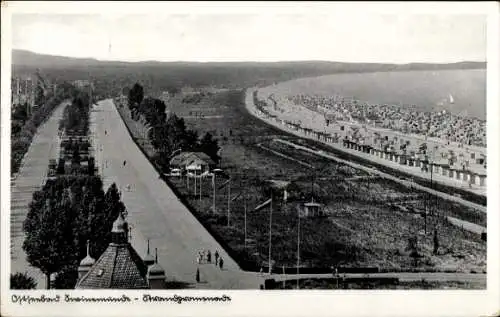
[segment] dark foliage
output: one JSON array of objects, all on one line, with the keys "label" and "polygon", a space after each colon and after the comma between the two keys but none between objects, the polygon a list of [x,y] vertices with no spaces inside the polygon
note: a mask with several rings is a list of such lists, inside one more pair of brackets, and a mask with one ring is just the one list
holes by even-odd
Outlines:
[{"label": "dark foliage", "polygon": [[62,273],[56,283],[70,287],[73,283],[76,267],[80,260],[86,256],[86,241],[90,239],[90,255],[95,258],[99,257],[109,244],[111,227],[119,212],[123,212],[125,208],[121,201],[115,183],[110,187],[105,195],[102,189],[102,182],[98,176],[61,176],[55,179],[48,180],[41,191],[35,192],[24,225],[26,237],[23,247],[27,254],[27,258],[30,264],[38,268],[47,276],[57,272]]},{"label": "dark foliage", "polygon": [[10,277],[10,288],[13,289],[36,289],[37,284],[33,278],[25,273],[17,273],[15,274],[11,274]]}]

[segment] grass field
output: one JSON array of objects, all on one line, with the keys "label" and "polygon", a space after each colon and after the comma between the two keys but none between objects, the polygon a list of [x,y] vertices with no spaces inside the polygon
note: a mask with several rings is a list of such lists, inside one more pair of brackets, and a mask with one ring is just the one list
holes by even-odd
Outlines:
[{"label": "grass field", "polygon": [[[231,176],[231,197],[236,199],[230,203],[230,226],[227,226],[228,194],[227,186],[216,191],[216,213],[212,211],[212,188],[208,179],[203,182],[201,202],[198,194],[195,198],[193,182],[188,189],[186,179],[172,180],[184,195],[191,195],[189,200],[207,223],[225,239],[232,248],[244,258],[258,264],[265,264],[268,257],[269,208],[255,213],[251,212],[257,205],[267,199],[263,191],[266,179],[294,180],[287,203],[276,201],[273,207],[272,239],[273,243],[272,258],[278,266],[294,266],[296,262],[297,236],[297,204],[310,200],[312,191],[315,199],[324,205],[325,217],[301,218],[301,264],[306,267],[328,267],[332,265],[365,266],[379,266],[385,269],[403,270],[417,267],[440,271],[482,271],[486,269],[486,243],[477,235],[465,232],[451,225],[442,217],[428,217],[427,234],[424,233],[424,218],[418,213],[424,210],[424,195],[388,180],[372,177],[364,172],[292,149],[272,141],[274,137],[291,138],[283,133],[262,123],[245,112],[241,91],[231,91],[204,95],[193,102],[182,102],[182,96],[169,101],[170,110],[185,118],[187,125],[203,133],[208,131],[214,134],[222,145],[222,170]],[[435,214],[443,216],[449,214],[459,215],[464,208],[439,199],[435,205]],[[409,237],[417,237],[420,258],[411,258],[407,247]],[[275,154],[258,146],[259,144],[311,165],[316,169],[315,173],[305,165]],[[433,228],[438,230],[440,248],[438,254],[433,254]],[[245,200],[247,208],[247,246],[244,237],[244,212]],[[477,223],[482,223],[481,216],[473,211],[469,211]],[[218,179],[216,189],[226,180]]]}]

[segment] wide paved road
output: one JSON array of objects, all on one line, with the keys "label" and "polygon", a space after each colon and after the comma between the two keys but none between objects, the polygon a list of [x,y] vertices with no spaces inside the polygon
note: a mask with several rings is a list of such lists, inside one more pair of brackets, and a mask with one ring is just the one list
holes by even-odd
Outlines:
[{"label": "wide paved road", "polygon": [[[160,265],[166,270],[167,280],[192,283],[191,287],[219,289],[257,289],[262,281],[253,273],[244,273],[182,203],[178,199],[168,186],[160,179],[158,174],[133,141],[111,100],[105,100],[98,103],[91,112],[91,126],[98,165],[102,172],[105,189],[114,181],[122,190],[122,199],[128,211],[128,220],[132,228],[132,245],[142,257],[146,252],[146,240],[150,239],[151,249],[158,248],[158,258]],[[196,260],[197,251],[208,249],[213,253],[217,250],[224,260],[224,270],[217,269],[214,265],[206,264],[200,265],[202,283],[195,284]],[[132,190],[127,190],[129,183]]]},{"label": "wide paved road", "polygon": [[10,225],[11,249],[11,273],[26,272],[35,279],[37,283],[37,287],[42,289],[46,287],[46,283],[45,276],[36,268],[30,266],[26,260],[26,255],[22,248],[25,236],[23,229],[23,224],[29,209],[29,204],[35,191],[40,189],[45,182],[49,160],[52,158],[56,159],[59,154],[59,145],[58,130],[59,122],[62,117],[64,108],[69,103],[65,102],[55,109],[52,115],[43,125],[39,127],[30,147],[24,158],[20,168],[16,176],[11,179],[11,202]]}]

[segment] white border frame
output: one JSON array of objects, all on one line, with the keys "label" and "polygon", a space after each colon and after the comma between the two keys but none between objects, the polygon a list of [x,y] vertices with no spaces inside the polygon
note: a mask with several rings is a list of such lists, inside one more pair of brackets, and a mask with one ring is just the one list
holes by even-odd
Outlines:
[{"label": "white border frame", "polygon": [[[2,2],[1,21],[2,78],[1,83],[1,237],[2,244],[1,261],[1,314],[6,316],[49,315],[53,316],[102,315],[106,316],[141,315],[206,316],[253,316],[257,315],[282,316],[326,316],[330,315],[355,316],[492,316],[500,314],[499,299],[499,208],[499,147],[498,140],[500,136],[498,123],[500,108],[498,92],[499,82],[499,6],[496,2],[404,3],[336,3],[314,2],[257,2],[223,3],[219,2],[171,3],[129,2],[125,3],[103,2]],[[73,304],[68,303],[19,305],[11,302],[11,294],[42,294],[49,295],[70,293],[62,291],[13,292],[8,289],[10,266],[10,120],[10,104],[11,50],[11,15],[15,13],[35,13],[42,14],[55,13],[82,14],[112,12],[117,15],[128,14],[147,14],[152,12],[185,13],[230,13],[259,14],[288,13],[306,14],[331,10],[370,14],[374,13],[449,14],[488,14],[487,43],[487,104],[488,162],[488,224],[487,291],[312,291],[236,291],[157,291],[166,296],[171,294],[216,296],[226,294],[232,297],[231,303],[183,304],[166,303],[112,304]],[[142,298],[142,294],[154,292],[124,291],[71,291],[71,295],[125,295]]]}]

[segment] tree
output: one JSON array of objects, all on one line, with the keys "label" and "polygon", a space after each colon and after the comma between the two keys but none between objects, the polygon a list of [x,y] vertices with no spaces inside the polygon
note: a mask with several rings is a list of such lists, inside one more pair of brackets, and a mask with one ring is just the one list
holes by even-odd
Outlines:
[{"label": "tree", "polygon": [[76,144],[73,149],[72,158],[72,163],[75,164],[79,165],[81,161],[80,153],[78,144]]},{"label": "tree", "polygon": [[[111,240],[111,231],[113,222],[115,221],[119,214],[125,212],[125,205],[121,202],[118,188],[114,182],[108,189],[103,198],[97,197],[89,204],[88,216],[84,217],[85,222],[82,221],[81,227],[86,228],[88,231],[87,239],[91,240],[90,251],[91,249],[91,256],[97,258],[102,254],[109,244]],[[84,246],[85,237],[80,240],[81,246]]]},{"label": "tree", "polygon": [[215,161],[217,162],[219,159],[218,152],[220,148],[216,139],[213,138],[211,134],[208,131],[203,137],[200,142],[200,150],[205,153],[209,156]]},{"label": "tree", "polygon": [[130,109],[136,108],[136,105],[140,105],[142,101],[144,98],[144,91],[142,86],[137,83],[135,83],[133,87],[130,90],[128,94],[128,105]]},{"label": "tree", "polygon": [[408,243],[407,250],[410,251],[409,257],[413,258],[414,264],[416,266],[418,262],[418,258],[422,255],[419,254],[418,240],[417,236],[413,236],[408,239]]},{"label": "tree", "polygon": [[434,230],[433,245],[433,254],[436,255],[438,254],[439,248],[439,243],[438,230],[436,229]]},{"label": "tree", "polygon": [[75,262],[74,264],[63,267],[58,273],[52,285],[52,288],[57,289],[74,289],[78,279],[78,264]]},{"label": "tree", "polygon": [[13,289],[36,289],[37,284],[33,278],[25,273],[17,273],[15,274],[11,274],[10,277],[10,288]]},{"label": "tree", "polygon": [[194,130],[187,130],[185,134],[182,146],[182,149],[185,151],[197,150],[200,146],[199,142],[198,141],[198,132]]},{"label": "tree", "polygon": [[[50,197],[46,193],[39,202],[32,204],[24,223],[24,229],[26,237],[22,247],[26,252],[28,262],[33,266],[38,268],[46,275],[47,283],[47,288],[50,288],[50,278],[51,274],[57,272],[66,265],[70,264],[74,258],[73,232],[69,215],[73,213],[68,195],[63,195],[62,199],[58,201]],[[38,208],[41,202],[44,207]]]},{"label": "tree", "polygon": [[34,101],[36,105],[41,105],[45,103],[45,97],[43,88],[38,85],[35,88],[35,99]]},{"label": "tree", "polygon": [[19,105],[15,106],[15,108],[11,116],[11,119],[14,120],[18,120],[23,122],[27,120],[28,119],[28,115],[26,109],[27,109],[27,105],[26,103],[23,105]]}]

